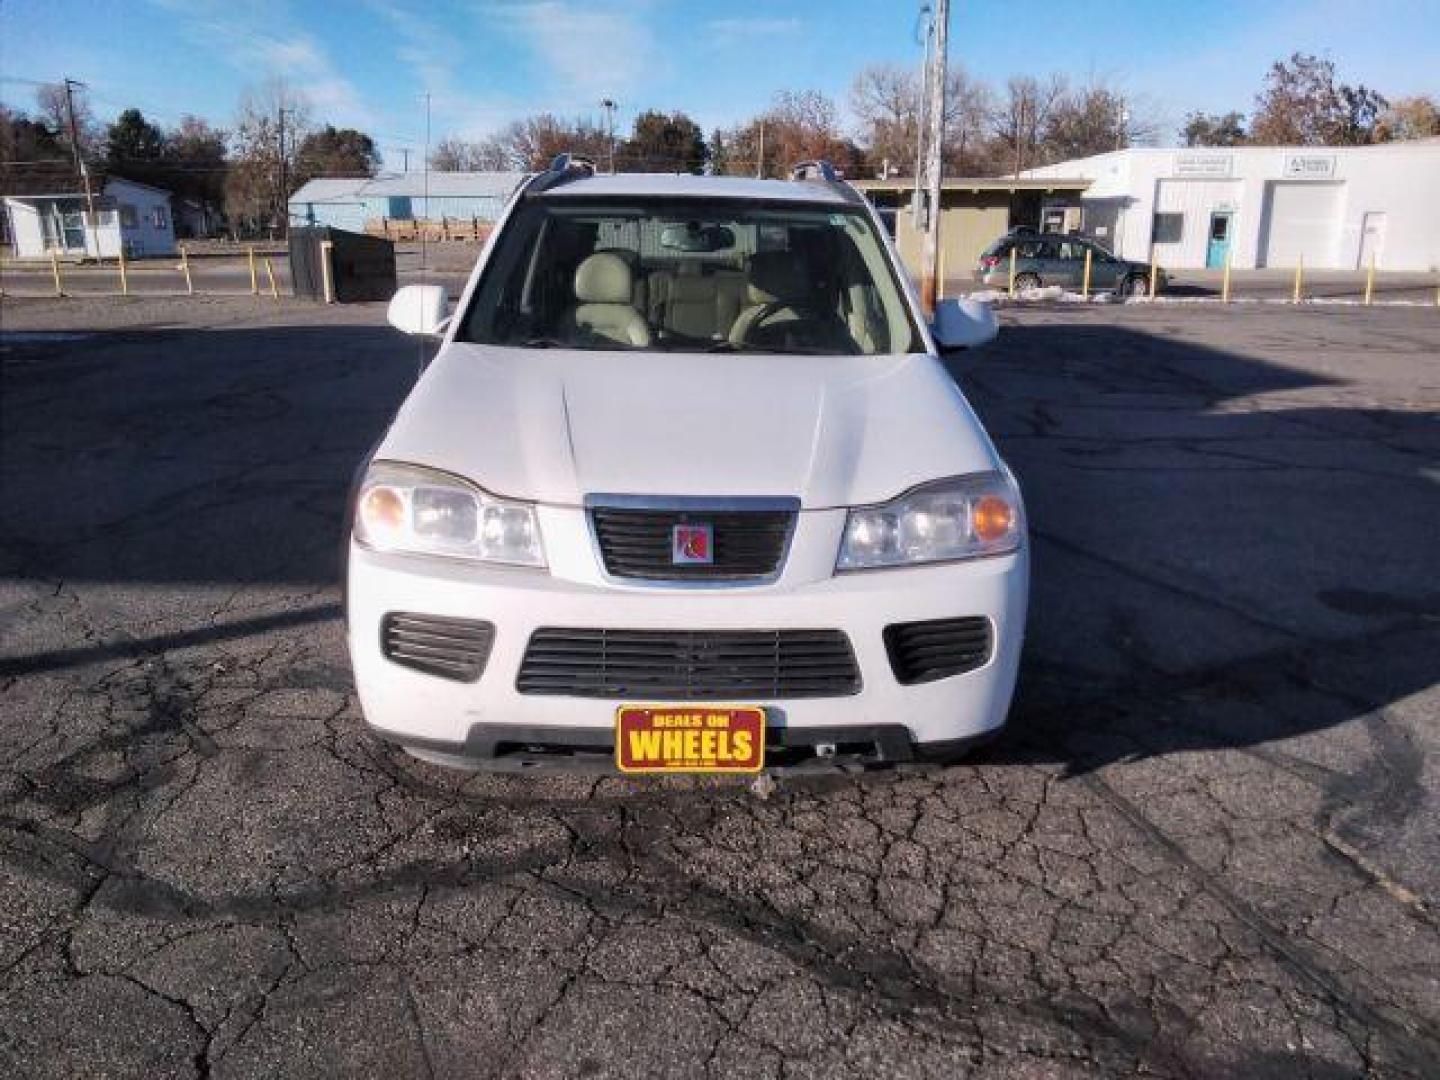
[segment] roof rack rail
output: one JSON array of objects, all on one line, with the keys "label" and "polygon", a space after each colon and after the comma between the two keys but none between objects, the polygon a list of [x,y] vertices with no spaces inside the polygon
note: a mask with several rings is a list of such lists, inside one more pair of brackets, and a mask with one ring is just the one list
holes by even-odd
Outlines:
[{"label": "roof rack rail", "polygon": [[527,188],[527,194],[536,194],[582,177],[595,175],[597,171],[595,163],[588,158],[568,153],[561,153],[554,157],[548,169],[537,174]]},{"label": "roof rack rail", "polygon": [[839,182],[839,177],[831,164],[826,160],[818,159],[803,161],[798,163],[792,167],[790,177],[792,181],[821,180],[831,183]]},{"label": "roof rack rail", "polygon": [[801,161],[791,168],[790,179],[795,182],[818,182],[831,186],[849,202],[864,203],[864,196],[855,188],[839,175],[829,161],[822,159]]}]

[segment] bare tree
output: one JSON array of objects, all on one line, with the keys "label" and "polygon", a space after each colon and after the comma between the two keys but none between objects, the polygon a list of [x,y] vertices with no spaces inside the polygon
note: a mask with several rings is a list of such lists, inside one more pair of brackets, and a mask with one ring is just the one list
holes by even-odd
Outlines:
[{"label": "bare tree", "polygon": [[1188,114],[1181,130],[1181,139],[1186,147],[1214,147],[1243,145],[1248,139],[1243,113],[1233,111],[1223,114],[1206,114],[1196,111]]},{"label": "bare tree", "polygon": [[[37,88],[35,97],[40,121],[53,132],[58,142],[69,152],[71,148],[70,122],[65,83],[47,83]],[[84,88],[77,86],[71,91],[77,132],[82,156],[87,159],[100,156],[104,148],[104,132],[95,117]]]},{"label": "bare tree", "polygon": [[1256,112],[1251,125],[1252,142],[1274,145],[1356,145],[1374,142],[1377,136],[1377,122],[1387,105],[1385,98],[1363,85],[1353,86],[1337,81],[1333,61],[1295,52],[1287,61],[1275,61],[1266,77],[1265,86],[1256,99]]},{"label": "bare tree", "polygon": [[513,122],[503,129],[494,137],[492,146],[486,150],[486,160],[504,160],[508,168],[531,171],[545,169],[556,156],[562,153],[578,154],[600,162],[609,150],[609,136],[601,126],[589,120],[566,121],[550,113],[542,113]]},{"label": "bare tree", "polygon": [[857,74],[850,87],[850,107],[861,122],[861,137],[873,161],[907,173],[913,170],[918,141],[917,137],[921,97],[919,79],[915,70],[893,64],[877,64],[867,67]]},{"label": "bare tree", "polygon": [[[882,168],[885,163],[900,173],[914,172],[923,92],[918,70],[888,63],[866,67],[855,77],[850,90],[850,107],[861,121],[861,137],[871,164]],[[993,95],[988,86],[968,76],[962,69],[953,66],[947,73],[944,162],[947,172],[962,174],[975,171],[982,156],[978,153],[992,108]]]},{"label": "bare tree", "polygon": [[1121,149],[1140,143],[1154,142],[1159,126],[1151,119],[1148,107],[1139,101],[1128,99],[1102,79],[1093,79],[1089,83],[1063,94],[1053,105],[1046,120],[1041,139],[1040,158],[1047,163]]},{"label": "bare tree", "polygon": [[1045,129],[1056,106],[1065,96],[1068,84],[1063,76],[1056,74],[1042,80],[1032,76],[1016,76],[1008,81],[1004,97],[991,115],[991,129],[1000,150],[1012,159],[1015,174],[1040,163],[1039,151],[1040,135]]},{"label": "bare tree", "polygon": [[298,149],[311,126],[309,102],[303,94],[278,77],[245,91],[238,108],[233,139],[233,153],[225,191],[226,211],[232,223],[244,229],[283,228],[288,216],[287,205]]},{"label": "bare tree", "polygon": [[715,162],[717,170],[746,175],[783,176],[790,167],[802,161],[820,159],[828,160],[848,176],[859,176],[865,171],[866,153],[841,132],[837,107],[833,101],[818,91],[781,91],[774,96],[772,107],[760,116],[726,131],[716,132],[716,139],[724,149],[723,157]]},{"label": "bare tree", "polygon": [[1379,118],[1376,125],[1376,141],[1384,141],[1418,139],[1440,136],[1440,105],[1433,96],[1420,94],[1397,99],[1391,102]]},{"label": "bare tree", "polygon": [[493,137],[477,141],[468,141],[449,136],[436,144],[430,156],[429,165],[432,170],[444,172],[473,171],[505,171],[515,169],[516,165],[507,149],[498,138]]}]

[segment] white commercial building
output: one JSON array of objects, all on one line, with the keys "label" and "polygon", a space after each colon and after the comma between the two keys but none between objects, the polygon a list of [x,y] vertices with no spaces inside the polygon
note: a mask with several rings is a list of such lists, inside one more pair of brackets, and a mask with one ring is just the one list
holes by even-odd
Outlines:
[{"label": "white commercial building", "polygon": [[1440,138],[1360,147],[1257,147],[1170,149],[1134,148],[1073,160],[1026,172],[1029,177],[1087,178],[1093,181],[1080,198],[1080,214],[1057,199],[1046,203],[1041,216],[1047,227],[1079,229],[1126,258],[1155,261],[1168,268],[1237,267],[1295,267],[1354,270],[1374,265],[1381,270],[1425,272],[1440,270]]},{"label": "white commercial building", "polygon": [[127,256],[138,257],[174,254],[175,244],[170,192],[121,177],[109,177],[102,182],[94,198],[96,210],[91,221],[85,195],[72,189],[59,193],[5,195],[4,202],[13,254],[20,258],[48,256],[51,252],[66,256],[115,258],[122,248]]}]

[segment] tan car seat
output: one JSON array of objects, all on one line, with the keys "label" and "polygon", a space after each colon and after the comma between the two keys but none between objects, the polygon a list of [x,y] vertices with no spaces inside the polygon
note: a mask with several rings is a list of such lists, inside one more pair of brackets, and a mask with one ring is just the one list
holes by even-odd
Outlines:
[{"label": "tan car seat", "polygon": [[763,328],[774,331],[803,317],[798,309],[808,298],[810,284],[805,280],[803,264],[791,252],[761,252],[751,257],[745,298],[746,304],[730,328],[729,340],[737,345],[745,342],[763,316]]},{"label": "tan car seat", "polygon": [[651,344],[650,330],[644,318],[634,305],[634,283],[631,268],[622,257],[610,252],[598,252],[584,259],[575,272],[574,285],[576,304],[567,315],[567,328],[575,340],[596,340],[623,345],[644,347]]}]

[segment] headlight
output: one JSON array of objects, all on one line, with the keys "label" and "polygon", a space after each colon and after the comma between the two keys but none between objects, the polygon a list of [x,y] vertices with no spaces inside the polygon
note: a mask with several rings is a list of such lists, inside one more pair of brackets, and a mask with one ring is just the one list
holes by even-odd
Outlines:
[{"label": "headlight", "polygon": [[423,554],[537,567],[546,566],[537,519],[532,505],[498,499],[455,477],[413,466],[379,463],[370,466],[359,491],[353,534],[361,545],[377,550]]},{"label": "headlight", "polygon": [[1019,548],[1024,531],[1023,509],[1018,489],[1008,474],[986,473],[939,481],[916,488],[886,504],[850,509],[836,567],[838,571],[910,565],[1009,553]]}]

